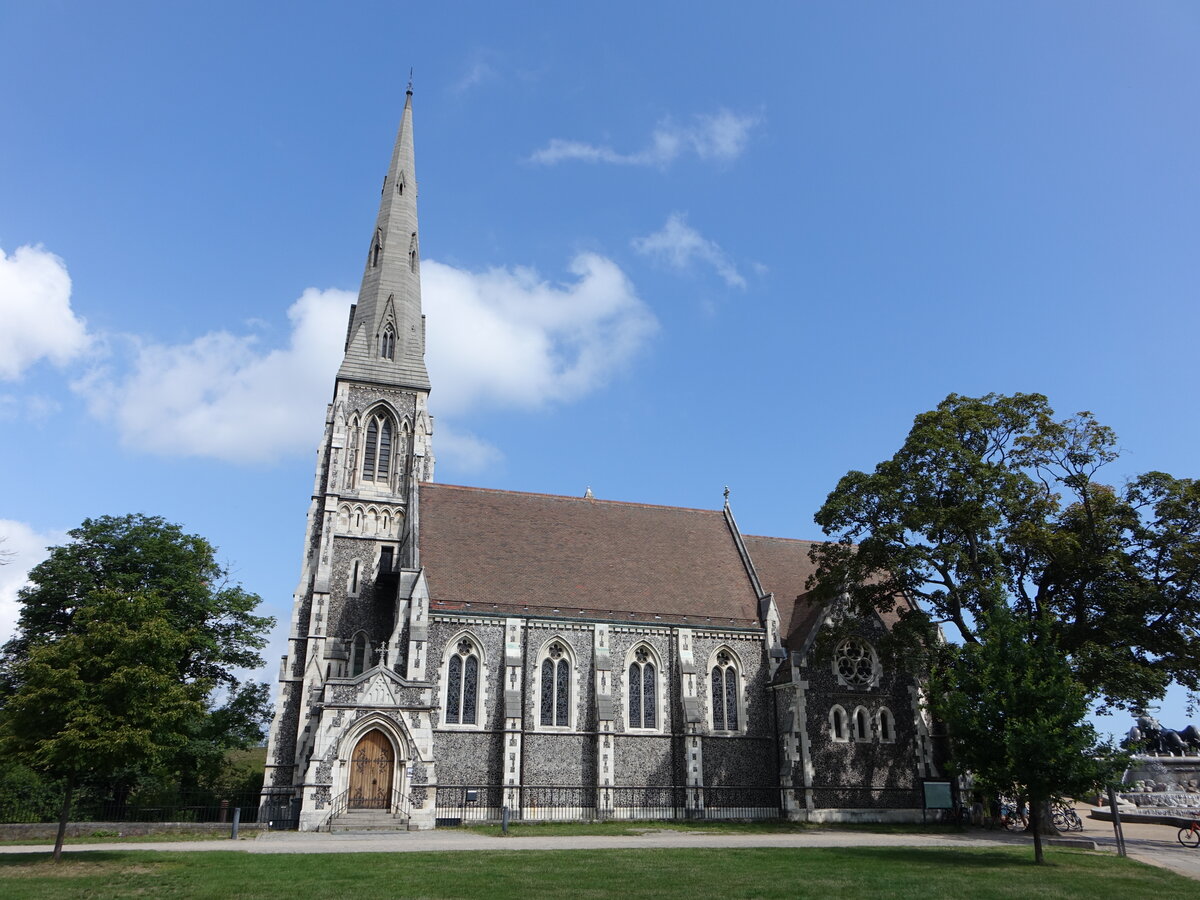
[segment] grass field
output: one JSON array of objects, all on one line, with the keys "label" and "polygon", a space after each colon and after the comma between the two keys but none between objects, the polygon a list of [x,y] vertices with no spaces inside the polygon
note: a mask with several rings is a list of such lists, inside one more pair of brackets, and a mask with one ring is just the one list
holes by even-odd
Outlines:
[{"label": "grass field", "polygon": [[805,897],[974,898],[1017,897],[1160,898],[1193,895],[1195,884],[1181,876],[1109,855],[1057,849],[1047,852],[1048,865],[1034,866],[1028,849],[859,848],[761,849],[712,850],[632,850],[264,855],[230,852],[162,853],[147,851],[70,853],[57,867],[44,855],[0,857],[0,896],[7,898],[117,898],[121,897],[254,898],[430,898],[594,898],[784,898]]}]

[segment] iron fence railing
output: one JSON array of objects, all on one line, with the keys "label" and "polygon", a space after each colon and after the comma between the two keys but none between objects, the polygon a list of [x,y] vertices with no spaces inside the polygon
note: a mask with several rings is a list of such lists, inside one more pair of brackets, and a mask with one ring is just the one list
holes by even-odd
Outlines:
[{"label": "iron fence railing", "polygon": [[500,821],[506,806],[511,821],[539,822],[562,821],[647,820],[758,820],[779,818],[784,814],[780,787],[742,785],[694,787],[674,785],[627,785],[606,787],[567,785],[438,785],[435,813],[437,824],[447,826]]},{"label": "iron fence railing", "polygon": [[[164,794],[132,793],[123,798],[92,796],[80,791],[73,800],[69,819],[74,822],[183,823],[232,823],[234,809],[241,808],[240,818],[241,824],[256,824],[259,819],[261,794],[256,791],[236,793],[199,792]],[[20,795],[0,796],[0,824],[56,822],[61,812],[62,796],[46,793],[36,796]]]}]

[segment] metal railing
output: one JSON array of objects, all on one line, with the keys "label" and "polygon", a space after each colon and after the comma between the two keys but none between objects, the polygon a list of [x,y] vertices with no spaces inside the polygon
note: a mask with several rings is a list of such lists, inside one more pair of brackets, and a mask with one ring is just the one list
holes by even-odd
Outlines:
[{"label": "metal railing", "polygon": [[[108,796],[89,795],[87,791],[79,791],[73,801],[70,816],[72,822],[184,823],[227,823],[232,821],[233,810],[240,807],[242,824],[257,823],[261,798],[260,792],[133,792],[119,799]],[[62,795],[56,791],[41,791],[35,795],[31,793],[0,795],[0,824],[55,822],[61,813]]]},{"label": "metal railing", "polygon": [[444,826],[501,821],[506,806],[511,820],[529,822],[635,820],[759,820],[780,818],[784,815],[781,788],[743,785],[693,787],[674,785],[627,785],[603,787],[571,785],[438,785],[435,802],[436,824]]}]

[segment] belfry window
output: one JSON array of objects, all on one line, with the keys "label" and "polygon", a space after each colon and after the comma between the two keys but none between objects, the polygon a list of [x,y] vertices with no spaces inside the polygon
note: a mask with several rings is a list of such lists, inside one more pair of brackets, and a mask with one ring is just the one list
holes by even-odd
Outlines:
[{"label": "belfry window", "polygon": [[380,356],[385,359],[394,360],[396,339],[395,331],[390,323],[385,326],[380,341]]},{"label": "belfry window", "polygon": [[570,689],[571,667],[567,650],[561,642],[555,641],[547,648],[547,654],[541,665],[540,692],[540,722],[541,726],[562,727],[570,727]]},{"label": "belfry window", "polygon": [[712,725],[714,731],[737,731],[739,727],[739,697],[738,674],[735,662],[731,654],[726,650],[722,650],[717,653],[715,663],[711,670],[711,693]]},{"label": "belfry window", "polygon": [[476,724],[477,718],[479,687],[479,657],[475,642],[467,636],[458,641],[455,650],[448,660],[445,711],[445,723],[450,724]]},{"label": "belfry window", "polygon": [[393,428],[390,418],[382,415],[371,417],[367,425],[365,443],[363,450],[363,464],[362,477],[364,481],[386,482],[389,478],[392,452]]},{"label": "belfry window", "polygon": [[634,657],[628,668],[628,727],[640,729],[653,729],[657,727],[657,672],[653,657],[647,647],[641,646],[634,651]]}]

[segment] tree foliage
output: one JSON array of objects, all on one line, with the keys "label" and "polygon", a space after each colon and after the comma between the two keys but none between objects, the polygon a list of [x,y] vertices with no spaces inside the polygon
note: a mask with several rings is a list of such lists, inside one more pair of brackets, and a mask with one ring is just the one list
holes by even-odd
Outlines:
[{"label": "tree foliage", "polygon": [[1114,432],[1085,411],[1059,420],[1042,394],[951,396],[931,411],[918,415],[900,451],[868,473],[853,470],[841,479],[815,519],[835,541],[814,548],[814,590],[830,602],[845,597],[852,611],[896,611],[894,639],[912,650],[936,646],[936,626],[952,625],[968,646],[981,643],[980,623],[996,609],[1005,608],[1024,623],[1042,623],[1046,638],[1069,659],[1075,676],[1107,704],[1130,709],[1161,696],[1172,679],[1195,691],[1200,684],[1200,483],[1159,472],[1146,473],[1117,488],[1104,483],[1100,473],[1120,456]]},{"label": "tree foliage", "polygon": [[1048,635],[1055,631],[1044,617],[1034,621],[1018,617],[1005,605],[996,605],[975,624],[976,642],[947,647],[932,671],[928,697],[934,715],[947,726],[951,752],[950,770],[974,775],[976,782],[993,792],[1029,800],[1037,861],[1042,862],[1041,838],[1048,801],[1096,790],[1118,776],[1126,760],[1110,747],[1100,745],[1093,727],[1084,720],[1089,710],[1088,693],[1076,679],[1066,658]]},{"label": "tree foliage", "polygon": [[[129,781],[169,769],[188,786],[220,767],[225,749],[261,739],[268,711],[267,685],[242,681],[240,670],[258,667],[273,619],[254,614],[261,598],[231,583],[209,542],[155,516],[127,515],[86,520],[29,575],[30,584],[18,594],[22,605],[16,634],[3,648],[0,720],[10,735],[22,730],[28,739],[43,743],[20,745],[39,769],[66,772],[63,754],[73,759],[91,758],[93,765],[76,771],[90,777],[103,773]],[[78,689],[79,703],[63,705],[72,694],[63,685]],[[150,720],[156,720],[154,739],[146,744]],[[39,702],[49,711],[39,721],[34,712]],[[121,652],[129,657],[119,666]]]}]

